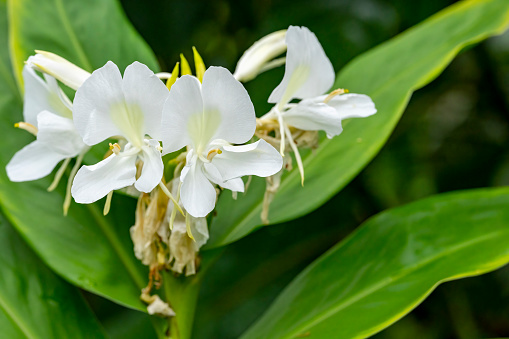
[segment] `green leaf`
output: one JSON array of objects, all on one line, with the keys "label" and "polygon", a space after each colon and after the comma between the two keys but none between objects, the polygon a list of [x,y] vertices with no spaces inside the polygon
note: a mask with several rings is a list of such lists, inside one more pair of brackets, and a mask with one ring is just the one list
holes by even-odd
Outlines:
[{"label": "green leaf", "polygon": [[[119,196],[114,197],[110,216],[102,217],[102,206],[98,204],[86,205],[72,204],[67,218],[62,215],[62,206],[66,182],[64,178],[56,192],[46,192],[53,176],[30,183],[13,183],[8,180],[5,171],[5,166],[14,153],[34,139],[28,133],[14,128],[13,124],[22,119],[21,99],[9,66],[10,62],[7,53],[6,5],[0,2],[0,46],[4,46],[0,52],[0,130],[3,142],[0,154],[0,206],[9,220],[47,265],[71,282],[87,290],[131,308],[146,311],[146,306],[139,300],[140,290],[148,283],[148,270],[134,256],[132,243],[129,234],[129,228],[134,222],[135,201]],[[116,1],[105,0],[95,1],[35,1],[22,0],[9,2],[9,18],[12,29],[10,38],[17,66],[34,49],[46,49],[57,53],[89,69],[102,66],[104,60],[113,59],[122,66],[138,59],[154,67],[155,62],[152,55],[124,18]]]},{"label": "green leaf", "polygon": [[78,290],[65,282],[49,270],[26,245],[0,213],[0,325],[2,337],[11,339],[20,338],[40,339],[49,338],[105,338],[104,332]]},{"label": "green leaf", "polygon": [[243,339],[256,338],[292,338],[308,336],[315,338],[364,338],[376,333],[401,318],[426,298],[436,286],[442,282],[486,273],[509,263],[509,188],[492,189],[475,190],[439,195],[381,213],[366,222],[350,236],[313,263],[292,281],[260,319],[244,334]]},{"label": "green leaf", "polygon": [[[305,186],[301,188],[298,171],[294,170],[283,177],[279,191],[271,205],[269,217],[271,223],[283,222],[303,215],[318,207],[335,194],[357,175],[361,170],[377,153],[385,143],[401,116],[413,92],[433,80],[450,62],[462,48],[505,30],[509,23],[509,7],[506,0],[462,1],[442,11],[424,22],[355,59],[339,73],[335,87],[348,88],[350,92],[368,94],[375,102],[378,112],[375,116],[363,119],[354,119],[344,123],[344,133],[332,139],[322,139],[320,146],[315,152],[305,154],[303,159],[306,176]],[[229,194],[222,194],[217,205],[217,217],[213,219],[211,227],[211,239],[206,247],[210,248],[225,245],[246,235],[261,225],[260,215],[262,206],[264,186],[263,179],[254,180],[245,195],[234,201]]]},{"label": "green leaf", "polygon": [[114,0],[8,0],[8,9],[11,58],[14,66],[17,80],[21,83],[21,73],[25,60],[37,50],[44,50],[56,53],[90,72],[102,66],[109,60],[115,62],[122,71],[128,65],[135,61],[139,61],[145,64],[154,71],[158,70],[157,62],[151,50],[130,24],[124,14],[119,2]]}]

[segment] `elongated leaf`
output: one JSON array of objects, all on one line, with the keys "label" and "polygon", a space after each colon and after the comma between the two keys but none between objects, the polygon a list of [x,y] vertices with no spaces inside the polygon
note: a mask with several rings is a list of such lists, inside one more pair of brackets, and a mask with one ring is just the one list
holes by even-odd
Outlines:
[{"label": "elongated leaf", "polygon": [[114,61],[122,71],[126,66],[135,61],[143,62],[154,71],[158,71],[158,65],[152,52],[127,20],[117,0],[9,0],[8,5],[10,33],[10,48],[12,61],[16,71],[16,78],[20,81],[22,68],[25,60],[37,50],[45,50],[58,54],[85,69],[91,71],[102,66],[109,60]]},{"label": "elongated leaf", "polygon": [[0,214],[0,333],[2,338],[14,339],[19,338],[41,339],[50,338],[104,338],[103,330],[99,324],[78,290],[64,281],[49,270],[29,248]]},{"label": "elongated leaf", "polygon": [[[0,131],[3,141],[0,156],[0,206],[13,225],[23,236],[42,259],[55,271],[76,285],[126,306],[141,310],[146,309],[139,299],[140,289],[147,284],[147,270],[134,256],[128,228],[134,223],[134,201],[121,197],[114,197],[112,212],[107,218],[102,216],[102,206],[73,204],[67,217],[62,216],[62,206],[66,180],[62,182],[56,192],[47,193],[46,189],[51,181],[51,177],[31,183],[10,183],[5,172],[5,166],[13,154],[33,139],[28,133],[13,128],[13,124],[22,119],[21,100],[10,68],[7,52],[7,36],[5,4],[1,3],[0,46],[5,47],[0,50]],[[154,63],[153,57],[140,39],[125,20],[116,2],[111,0],[91,1],[33,1],[23,0],[9,3],[11,34],[15,64],[19,65],[32,49],[44,49],[56,52],[89,69],[100,67],[106,59],[112,59],[122,65],[137,60],[150,64]],[[89,66],[82,60],[88,60]]]},{"label": "elongated leaf", "polygon": [[294,338],[307,335],[313,338],[364,338],[381,330],[405,315],[429,295],[434,288],[442,282],[480,274],[494,270],[509,262],[509,188],[500,188],[468,191],[437,196],[381,213],[369,220],[349,237],[320,258],[299,275],[280,295],[265,314],[260,319],[242,338]]},{"label": "elongated leaf", "polygon": [[[349,182],[376,154],[387,140],[402,114],[413,91],[427,84],[439,74],[462,48],[505,30],[509,23],[509,7],[506,0],[461,1],[406,32],[357,58],[343,69],[338,76],[335,87],[347,88],[354,93],[364,93],[370,95],[377,107],[378,113],[374,116],[363,119],[355,119],[344,124],[344,132],[333,140],[324,139],[316,152],[306,154],[303,161],[306,173],[305,187],[300,186],[299,172],[295,170],[283,177],[280,189],[271,205],[269,219],[273,224],[301,216],[320,206]],[[261,225],[260,216],[264,188],[263,179],[252,182],[247,194],[234,201],[229,194],[223,194],[218,203],[217,216],[212,222],[209,248],[224,245],[242,237]]]}]

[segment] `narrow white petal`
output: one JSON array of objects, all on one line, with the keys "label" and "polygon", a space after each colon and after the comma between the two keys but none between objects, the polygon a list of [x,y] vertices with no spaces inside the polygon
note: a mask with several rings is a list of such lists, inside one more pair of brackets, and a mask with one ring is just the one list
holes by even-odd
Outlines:
[{"label": "narrow white petal", "polygon": [[159,146],[159,142],[153,139],[149,141],[149,145],[142,147],[142,151],[140,155],[143,162],[142,172],[140,176],[135,183],[135,188],[142,192],[149,193],[158,185],[162,178],[163,174],[164,167],[161,155],[161,152],[156,148]]},{"label": "narrow white petal", "polygon": [[285,40],[286,30],[281,30],[272,33],[255,42],[252,46],[247,49],[239,60],[233,75],[238,81],[246,82],[256,77],[272,59],[286,51],[286,44]]},{"label": "narrow white petal", "polygon": [[[45,110],[53,112],[62,116],[71,117],[71,112],[62,101],[59,95],[58,87],[51,88],[42,78],[37,75],[33,69],[28,66],[24,66],[22,73],[24,82],[24,88],[25,92],[24,99],[24,105],[23,109],[24,121],[29,123],[37,127],[37,116],[41,111]],[[54,81],[54,77],[50,79]]]},{"label": "narrow white petal", "polygon": [[204,217],[214,209],[216,198],[216,193],[215,188],[203,172],[203,163],[194,156],[192,162],[185,166],[189,168],[185,176],[182,180],[181,195],[182,204],[189,214],[195,217]]},{"label": "narrow white petal", "polygon": [[335,76],[332,64],[326,55],[315,34],[305,27],[300,27],[290,26],[286,35],[287,51],[285,73],[282,81],[274,90],[271,94],[268,101],[271,103],[279,103],[283,106],[294,98],[301,99],[315,97],[322,94],[328,90],[333,84]]},{"label": "narrow white petal", "polygon": [[297,105],[284,113],[284,120],[286,124],[304,130],[324,130],[329,138],[333,136],[338,135],[342,132],[341,117],[335,109],[322,102],[316,102],[309,100],[303,100]]},{"label": "narrow white petal", "polygon": [[220,67],[210,67],[204,74],[202,90],[203,94],[204,117],[207,122],[204,128],[206,135],[207,143],[215,139],[223,139],[231,143],[240,144],[244,143],[250,140],[255,131],[256,125],[256,119],[253,105],[247,92],[241,83],[235,79],[227,69]]},{"label": "narrow white petal", "polygon": [[126,68],[122,84],[123,91],[128,109],[140,112],[144,117],[145,125],[142,134],[149,134],[153,139],[161,140],[161,119],[163,106],[169,94],[168,90],[164,83],[145,65],[139,62],[135,62]]},{"label": "narrow white petal", "polygon": [[111,191],[132,185],[135,181],[136,171],[135,163],[137,155],[125,156],[118,156],[113,154],[97,164],[90,166],[83,166],[76,175],[73,182],[71,193],[76,202],[81,203],[91,203],[100,199],[106,195]]},{"label": "narrow white petal", "polygon": [[162,129],[163,154],[165,154],[178,150],[187,145],[200,142],[201,138],[201,118],[203,114],[203,104],[201,92],[201,85],[198,79],[192,76],[184,75],[175,82],[164,105],[161,125]]},{"label": "narrow white petal", "polygon": [[269,144],[263,140],[258,140],[257,142],[241,146],[224,146],[222,153],[217,155],[213,158],[211,163],[217,168],[224,180],[229,180],[247,175],[254,175],[262,177],[266,177],[274,174],[280,171],[282,167],[283,160],[279,152]]},{"label": "narrow white petal", "polygon": [[126,120],[124,96],[122,92],[122,80],[120,72],[117,66],[113,62],[109,61],[106,65],[96,70],[92,74],[77,91],[75,97],[73,107],[73,116],[76,128],[87,145],[94,145],[110,137],[117,135],[124,135],[123,131],[117,124],[125,123],[128,126],[136,125],[138,121],[130,121]]},{"label": "narrow white petal", "polygon": [[56,152],[70,158],[76,156],[88,147],[83,141],[81,137],[76,130],[72,120],[52,113],[47,111],[43,111],[37,116],[38,128],[37,140],[43,143]]},{"label": "narrow white petal", "polygon": [[66,157],[66,156],[56,152],[43,143],[36,140],[26,146],[15,154],[6,167],[7,174],[10,180],[16,182],[36,180],[44,177],[51,173],[57,164]]},{"label": "narrow white petal", "polygon": [[37,55],[29,57],[27,61],[28,65],[52,76],[71,88],[75,90],[79,88],[90,75],[91,74],[65,59],[53,53],[41,51],[37,51]]},{"label": "narrow white petal", "polygon": [[[376,113],[377,111],[373,102],[369,96],[362,94],[349,93],[337,96],[331,99],[327,104],[335,109],[339,114],[342,119],[357,118],[361,118],[370,116]],[[326,96],[322,96],[316,99],[322,102]]]}]

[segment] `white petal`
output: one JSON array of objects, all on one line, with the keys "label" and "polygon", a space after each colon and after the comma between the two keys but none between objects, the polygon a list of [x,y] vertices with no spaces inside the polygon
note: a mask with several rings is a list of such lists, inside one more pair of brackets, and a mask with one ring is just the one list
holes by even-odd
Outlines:
[{"label": "white petal", "polygon": [[143,162],[142,172],[140,176],[135,183],[135,188],[142,192],[148,193],[152,191],[158,184],[162,179],[164,167],[161,155],[161,152],[156,148],[159,146],[159,142],[154,139],[149,140],[149,145],[142,147],[142,152],[140,155]]},{"label": "white petal", "polygon": [[200,133],[194,131],[199,128],[199,119],[203,114],[203,104],[201,92],[201,85],[198,79],[192,76],[184,75],[175,82],[164,105],[161,125],[162,129],[163,155],[180,149],[185,146],[193,143],[193,137],[198,143],[200,139]]},{"label": "white petal", "polygon": [[118,156],[112,153],[109,157],[94,165],[81,167],[74,179],[71,192],[76,202],[81,203],[92,203],[102,198],[111,191],[132,185],[135,181],[136,171],[135,163],[137,155],[127,156]]},{"label": "white petal", "polygon": [[231,143],[240,144],[244,143],[250,140],[255,131],[256,125],[256,119],[253,105],[247,92],[241,83],[235,79],[227,69],[220,67],[210,67],[204,74],[202,89],[203,96],[204,116],[207,123],[204,127],[205,133],[203,140],[207,139],[206,143],[216,139],[223,139]]},{"label": "white petal", "polygon": [[196,155],[186,167],[188,167],[185,177],[181,176],[182,183],[181,192],[181,196],[182,204],[189,214],[195,217],[204,217],[214,209],[216,198],[216,193],[215,189],[203,172],[203,163],[197,159]]},{"label": "white petal", "polygon": [[[109,60],[106,65],[96,70],[92,74],[77,91],[75,97],[73,107],[73,116],[76,128],[87,145],[94,145],[110,137],[117,135],[125,135],[117,123],[121,124],[126,119],[124,97],[122,90],[122,80],[120,72],[117,66]],[[137,124],[137,121],[132,121],[130,125]]]},{"label": "white petal", "polygon": [[73,64],[67,60],[53,53],[42,51],[37,51],[37,55],[29,57],[27,61],[28,65],[52,76],[71,88],[75,90],[79,88],[90,75],[90,73]]},{"label": "white petal", "polygon": [[315,34],[305,27],[300,27],[290,26],[286,35],[287,51],[285,73],[282,82],[274,89],[269,98],[268,102],[273,103],[279,103],[283,106],[294,98],[301,99],[315,97],[324,93],[333,85],[335,74],[331,63],[326,55]]},{"label": "white petal", "polygon": [[36,180],[44,177],[51,173],[57,164],[66,157],[66,156],[56,152],[43,143],[36,140],[26,146],[15,154],[6,167],[7,174],[10,180],[16,182]]},{"label": "white petal", "polygon": [[138,62],[134,62],[125,69],[122,85],[125,98],[128,107],[135,107],[139,109],[143,115],[145,124],[142,134],[148,134],[155,139],[160,140],[161,120],[163,106],[169,94],[168,90],[164,83],[145,65]]},{"label": "white petal", "polygon": [[241,146],[224,146],[222,153],[217,155],[213,158],[211,163],[218,169],[221,175],[224,180],[229,180],[247,175],[254,175],[262,177],[266,177],[274,174],[280,171],[282,167],[283,160],[279,152],[273,147],[263,140],[258,140],[257,142]]},{"label": "white petal", "polygon": [[322,102],[315,102],[311,100],[302,100],[299,104],[287,111],[283,113],[284,121],[289,125],[304,130],[314,131],[315,130],[324,130],[329,138],[333,136],[338,135],[342,132],[341,117],[334,108]]},{"label": "white petal", "polygon": [[[24,90],[25,88],[23,115],[24,115],[24,121],[29,123],[37,127],[37,116],[41,111],[45,110],[53,112],[62,116],[70,117],[72,116],[71,112],[62,101],[59,95],[58,86],[51,88],[42,78],[38,76],[32,68],[25,66],[22,73],[24,82]],[[56,82],[54,78],[49,78]]]},{"label": "white petal", "polygon": [[38,124],[38,129],[37,140],[48,145],[53,150],[63,155],[67,158],[75,157],[89,146],[84,144],[81,137],[76,130],[72,120],[52,113],[47,111],[43,111],[37,116]]},{"label": "white petal", "polygon": [[[377,111],[373,102],[370,97],[366,95],[360,94],[348,93],[350,94],[343,94],[335,97],[330,100],[327,104],[332,107],[336,109],[342,119],[357,118],[367,117],[372,115],[376,113]],[[318,100],[323,101],[326,96],[322,96],[318,98]]]},{"label": "white petal", "polygon": [[281,30],[272,33],[255,42],[252,46],[247,49],[239,60],[233,75],[237,80],[244,82],[251,80],[256,77],[259,73],[263,72],[264,66],[275,57],[286,51],[286,44],[285,40],[286,30]]},{"label": "white petal", "polygon": [[244,192],[244,183],[241,178],[236,178],[226,181],[222,177],[221,173],[218,170],[213,163],[203,163],[205,171],[204,172],[208,179],[212,182],[226,189],[236,192]]}]

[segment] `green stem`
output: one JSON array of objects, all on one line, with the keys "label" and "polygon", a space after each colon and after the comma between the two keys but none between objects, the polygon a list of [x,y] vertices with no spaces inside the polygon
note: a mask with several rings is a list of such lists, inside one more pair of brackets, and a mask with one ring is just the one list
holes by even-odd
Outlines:
[{"label": "green stem", "polygon": [[190,277],[180,276],[176,276],[171,272],[165,272],[163,279],[163,283],[165,298],[177,315],[170,319],[170,339],[190,339],[191,337],[195,311],[201,284],[204,276],[222,253],[222,250],[215,251],[208,251],[203,254],[202,264],[197,274]]}]

